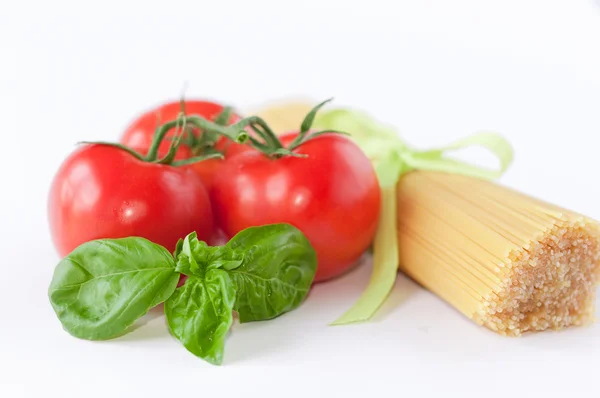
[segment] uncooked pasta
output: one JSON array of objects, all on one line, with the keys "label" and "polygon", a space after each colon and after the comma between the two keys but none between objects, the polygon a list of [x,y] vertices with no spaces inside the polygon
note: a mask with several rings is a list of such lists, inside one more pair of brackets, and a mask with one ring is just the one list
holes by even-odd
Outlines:
[{"label": "uncooked pasta", "polygon": [[434,172],[414,171],[402,177],[398,186],[397,225],[399,243],[400,269],[418,282],[444,299],[474,321],[504,335],[518,335],[524,332],[557,329],[589,323],[593,320],[595,293],[600,270],[600,229],[595,221],[576,213],[544,202],[487,181],[459,175]]}]

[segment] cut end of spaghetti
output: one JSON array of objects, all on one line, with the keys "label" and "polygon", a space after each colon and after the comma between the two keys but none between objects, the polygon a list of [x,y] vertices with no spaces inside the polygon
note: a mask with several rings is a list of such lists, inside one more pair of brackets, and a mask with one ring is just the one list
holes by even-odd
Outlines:
[{"label": "cut end of spaghetti", "polygon": [[512,267],[512,273],[501,286],[500,290],[484,300],[481,308],[474,317],[477,322],[503,335],[517,336],[530,331],[558,330],[572,326],[579,326],[592,323],[594,319],[594,302],[599,270],[600,250],[596,225],[579,222],[566,222],[562,221],[550,230],[540,239],[532,243],[528,249],[514,250],[506,265]]}]

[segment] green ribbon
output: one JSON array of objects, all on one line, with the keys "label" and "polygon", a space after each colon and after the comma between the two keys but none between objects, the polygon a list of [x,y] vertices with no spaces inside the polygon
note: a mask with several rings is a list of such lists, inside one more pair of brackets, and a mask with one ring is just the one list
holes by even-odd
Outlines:
[{"label": "green ribbon", "polygon": [[[495,179],[500,177],[511,164],[513,157],[513,149],[506,139],[495,133],[477,133],[440,148],[421,151],[410,147],[400,139],[396,131],[392,128],[381,124],[368,115],[359,111],[346,109],[335,109],[318,114],[314,125],[320,128],[347,132],[371,160],[377,175],[381,189],[382,205],[379,225],[373,244],[373,269],[368,286],[356,303],[345,313],[331,324],[338,325],[366,321],[370,319],[386,299],[393,287],[397,275],[398,259],[398,244],[396,222],[397,201],[396,194],[397,183],[403,174],[412,170],[426,170],[460,174],[483,179]],[[474,146],[479,146],[488,150],[499,159],[501,166],[497,169],[488,169],[449,157],[452,152]]]}]

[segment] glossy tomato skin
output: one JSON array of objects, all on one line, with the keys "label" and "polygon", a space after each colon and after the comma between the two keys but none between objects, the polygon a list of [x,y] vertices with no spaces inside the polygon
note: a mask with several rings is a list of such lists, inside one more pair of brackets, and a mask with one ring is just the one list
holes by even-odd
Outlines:
[{"label": "glossy tomato skin", "polygon": [[86,145],[73,152],[63,163],[52,183],[48,203],[49,223],[54,244],[59,254],[65,256],[82,243],[93,239],[138,236],[144,237],[173,251],[178,240],[195,230],[200,240],[209,240],[213,234],[214,224],[213,215],[207,192],[198,176],[188,169],[142,162],[123,150],[105,145]]},{"label": "glossy tomato skin", "polygon": [[[181,109],[179,101],[175,101],[161,105],[142,114],[127,127],[120,140],[122,144],[136,149],[145,155],[150,148],[156,128],[159,124],[176,119]],[[200,100],[186,100],[185,105],[185,114],[190,115],[199,115],[211,121],[222,112],[225,107],[215,102]],[[191,165],[189,168],[195,171],[201,177],[206,188],[210,191],[214,177],[222,163],[222,159],[210,159]],[[220,137],[215,148],[223,152],[225,157],[235,153],[246,151],[250,147],[234,143],[224,137]],[[177,159],[185,159],[195,155],[188,148],[182,145],[178,150]],[[159,154],[166,154],[172,140],[166,139],[159,145]],[[232,113],[228,124],[232,124],[241,120],[239,115]],[[171,139],[177,130],[172,129],[166,134]]]},{"label": "glossy tomato skin", "polygon": [[[213,209],[219,225],[229,237],[246,228],[252,226],[283,222],[289,223],[300,229],[307,237],[317,252],[318,266],[315,281],[323,281],[338,276],[354,265],[373,240],[377,227],[380,209],[380,191],[377,179],[370,161],[358,147],[346,137],[331,134],[317,137],[300,146],[294,152],[307,155],[307,158],[287,157],[271,159],[256,151],[245,152],[228,159],[221,171],[220,178],[215,182],[212,193]],[[296,135],[289,134],[282,138],[282,142],[289,143]]]},{"label": "glossy tomato skin", "polygon": [[222,159],[209,159],[194,163],[186,167],[194,171],[201,179],[209,194],[212,192],[214,185],[214,181],[220,177],[220,172],[223,165],[228,159],[240,153],[248,151],[255,151],[251,146],[234,143],[230,141],[228,145],[219,145],[218,144],[217,149],[221,146],[224,156]]}]

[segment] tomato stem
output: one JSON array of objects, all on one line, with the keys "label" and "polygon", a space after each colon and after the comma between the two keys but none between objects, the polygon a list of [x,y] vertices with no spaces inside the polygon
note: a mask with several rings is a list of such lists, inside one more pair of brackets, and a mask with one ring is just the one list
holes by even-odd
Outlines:
[{"label": "tomato stem", "polygon": [[[197,128],[198,134],[193,135],[193,145],[188,145],[191,149],[193,154],[196,155],[206,154],[207,150],[214,148],[220,137],[220,135],[213,131],[203,131]],[[222,111],[214,118],[214,124],[221,126],[227,126],[232,113],[232,107],[224,107]]]},{"label": "tomato stem", "polygon": [[[256,116],[252,116],[246,119],[248,124],[265,142],[269,146],[273,152],[278,149],[283,148],[282,144],[277,136],[266,122],[261,118]],[[241,124],[244,120],[241,121],[236,124]]]},{"label": "tomato stem", "polygon": [[324,105],[333,100],[333,98],[330,98],[320,103],[311,110],[305,117],[301,124],[300,132],[294,141],[290,144],[289,149],[292,150],[299,146],[301,144],[306,141],[305,138],[307,134],[311,128],[317,113]]},{"label": "tomato stem", "polygon": [[249,127],[264,141],[262,142],[253,137],[249,137],[250,145],[269,156],[273,156],[277,152],[285,149],[277,136],[266,122],[261,118],[257,116],[251,116],[246,118],[245,118],[234,124],[229,127],[235,130],[245,129],[245,128]]},{"label": "tomato stem", "polygon": [[316,116],[317,112],[326,104],[332,100],[332,97],[320,103],[311,110],[305,117],[301,125],[298,135],[290,145],[286,149],[277,136],[265,121],[261,118],[257,116],[251,116],[244,119],[229,127],[238,129],[250,126],[252,129],[264,142],[262,142],[250,136],[250,145],[262,152],[267,156],[274,158],[285,156],[305,157],[306,156],[294,153],[293,150],[306,142],[323,134],[330,133],[342,134],[347,135],[347,133],[334,130],[329,130],[319,131],[312,134],[308,135]]},{"label": "tomato stem", "polygon": [[[204,131],[195,126],[189,126],[188,124],[186,131],[187,135],[182,140],[182,145],[187,146],[191,151],[194,156],[206,154],[208,150],[214,147],[221,135],[211,130]],[[228,106],[222,109],[213,120],[216,125],[223,126],[227,126],[233,112],[233,108]],[[181,105],[182,112],[185,112],[185,104]]]},{"label": "tomato stem", "polygon": [[[181,143],[182,138],[186,132],[186,119],[184,114],[180,112],[180,114],[176,120],[176,124],[175,139],[172,141],[167,154],[164,158],[157,160],[152,160],[155,162],[161,164],[172,164],[174,160],[178,150]],[[178,127],[181,121],[181,131],[177,131]]]},{"label": "tomato stem", "polygon": [[118,143],[100,141],[94,142],[86,141],[82,141],[77,143],[80,145],[85,145],[83,144],[94,145],[102,145],[114,147],[123,150],[127,152],[139,160],[145,160],[143,155],[134,150],[133,149],[126,146]]},{"label": "tomato stem", "polygon": [[[126,151],[137,159],[141,161],[174,166],[183,166],[209,159],[220,158],[224,157],[221,153],[208,147],[209,153],[202,155],[179,161],[174,161],[178,150],[186,134],[194,135],[189,131],[187,123],[192,118],[194,119],[192,125],[196,125],[205,130],[215,131],[219,134],[227,135],[229,137],[235,137],[237,142],[243,142],[248,139],[248,135],[245,131],[237,134],[237,136],[232,132],[223,127],[212,123],[198,116],[187,118],[183,112],[178,115],[177,119],[168,122],[157,128],[150,147],[146,156],[144,156],[133,149],[119,143],[103,142],[80,142],[80,144],[95,144],[111,146]],[[175,134],[169,147],[168,153],[162,158],[158,160],[158,150],[167,133],[175,127]]]},{"label": "tomato stem", "polygon": [[232,107],[227,106],[223,108],[223,109],[214,119],[214,123],[220,126],[227,126],[228,123],[233,111]]},{"label": "tomato stem", "polygon": [[[200,116],[194,115],[186,117],[184,113],[180,113],[176,120],[170,121],[159,127],[155,134],[150,148],[147,155],[144,160],[164,164],[171,164],[175,157],[177,150],[184,139],[184,135],[189,135],[187,137],[196,149],[199,147],[212,147],[217,140],[210,137],[222,135],[238,143],[244,143],[249,137],[246,131],[239,131],[235,126],[222,126],[207,120]],[[172,129],[181,126],[181,131],[172,141],[168,154],[165,158],[158,160],[158,151],[160,146],[166,135]],[[201,138],[198,138],[189,127],[194,127],[203,130]],[[225,116],[221,117],[229,119],[230,110],[225,112]],[[196,155],[199,151],[193,151]]]},{"label": "tomato stem", "polygon": [[203,134],[207,132],[211,133],[215,133],[226,137],[235,142],[243,144],[249,139],[248,133],[238,127],[238,123],[230,126],[222,126],[215,123],[209,121],[199,116],[194,115],[187,117],[187,122],[192,125],[203,130]]},{"label": "tomato stem", "polygon": [[197,156],[182,160],[176,161],[170,164],[173,166],[183,166],[188,165],[202,161],[212,159],[222,159],[224,158],[223,154],[216,152],[218,153],[212,153],[210,154]]},{"label": "tomato stem", "polygon": [[298,142],[296,142],[296,140],[289,145],[287,149],[291,151],[292,150],[305,143],[321,135],[326,134],[338,134],[347,136],[351,135],[348,133],[336,130],[321,130],[323,131],[318,131],[311,134],[307,137],[303,137],[303,139]]},{"label": "tomato stem", "polygon": [[159,127],[154,136],[149,150],[144,160],[149,162],[153,162],[157,160],[159,147],[168,131],[175,127],[179,124],[179,116],[178,119],[168,122]]}]

